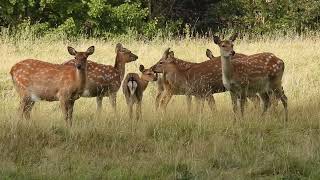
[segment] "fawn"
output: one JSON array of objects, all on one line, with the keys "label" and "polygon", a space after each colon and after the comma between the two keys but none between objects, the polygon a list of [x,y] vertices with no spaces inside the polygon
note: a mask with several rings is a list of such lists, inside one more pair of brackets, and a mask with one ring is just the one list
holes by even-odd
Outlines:
[{"label": "fawn", "polygon": [[136,110],[136,119],[138,119],[142,116],[141,107],[143,95],[143,93],[147,87],[149,82],[152,81],[156,81],[157,79],[157,75],[153,71],[149,69],[145,69],[143,65],[140,65],[139,69],[142,74],[140,78],[137,73],[128,73],[124,81],[122,86],[123,90],[129,110],[129,115],[131,119],[132,117],[133,105],[135,104],[137,105]]},{"label": "fawn", "polygon": [[33,59],[27,59],[19,62],[12,67],[10,73],[12,77],[12,80],[16,90],[20,96],[20,105],[19,109],[21,117],[28,119],[30,118],[30,113],[36,101],[40,100],[51,101],[60,101],[61,107],[64,114],[67,125],[72,126],[72,116],[74,103],[80,96],[83,92],[86,84],[87,72],[87,58],[94,53],[94,46],[90,46],[86,52],[77,52],[73,47],[68,47],[69,54],[75,56],[74,65],[67,65],[55,64]]},{"label": "fawn", "polygon": [[[165,87],[163,86],[170,86],[170,85],[165,78],[166,74],[164,72],[162,76],[158,76],[157,84],[158,86],[158,93],[155,101],[156,108],[157,110],[160,105],[160,102],[164,92]],[[181,68],[179,69],[187,69],[191,67],[193,65],[199,63],[184,61],[179,59],[175,59],[176,64]],[[212,96],[206,99],[211,110],[213,110],[214,109],[215,101],[213,96]],[[191,110],[191,106],[192,96],[190,95],[186,95],[187,104],[187,108],[190,113]],[[212,50],[207,49],[206,52],[206,56],[210,59],[214,59],[214,57],[211,51]],[[198,101],[200,100],[196,98],[197,102]],[[177,93],[176,95],[178,95]],[[152,67],[151,68],[152,70]]]},{"label": "fawn", "polygon": [[[188,64],[188,67],[181,68],[180,62],[189,63],[177,58],[174,56],[174,52],[168,48],[163,54],[162,58],[153,66],[152,65],[152,70],[157,73],[161,73],[165,74],[165,79],[164,88],[160,102],[160,106],[165,109],[173,95],[182,95],[195,96],[199,100],[207,100],[210,108],[214,107],[214,99],[212,95],[215,93],[224,92],[225,90],[221,80],[221,68],[220,57],[215,57],[212,59],[203,62],[197,63]],[[234,58],[243,57],[244,55],[240,54],[236,54]],[[203,101],[198,101],[202,104]]]}]

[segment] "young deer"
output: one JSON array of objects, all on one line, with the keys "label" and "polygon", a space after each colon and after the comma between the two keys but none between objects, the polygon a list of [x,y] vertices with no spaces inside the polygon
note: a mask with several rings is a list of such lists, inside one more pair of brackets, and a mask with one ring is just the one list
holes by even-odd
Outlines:
[{"label": "young deer", "polygon": [[149,82],[151,81],[155,81],[157,80],[157,76],[153,71],[149,69],[145,69],[143,65],[140,65],[139,69],[142,73],[141,77],[136,73],[128,73],[124,81],[122,86],[123,90],[129,110],[129,115],[131,119],[132,117],[133,105],[137,103],[136,112],[136,119],[140,118],[142,114],[141,109],[141,105],[142,101],[143,93],[147,87]]},{"label": "young deer", "polygon": [[287,98],[283,90],[282,85],[282,78],[284,71],[284,62],[271,53],[261,53],[241,58],[231,60],[232,56],[236,53],[233,49],[233,43],[237,37],[237,33],[228,40],[220,40],[220,38],[214,35],[214,43],[220,47],[223,85],[224,85],[226,89],[230,91],[233,107],[234,112],[238,111],[237,110],[237,102],[239,99],[241,111],[242,116],[244,111],[245,97],[258,93],[263,103],[263,112],[264,114],[270,105],[270,100],[269,93],[273,92],[276,98],[281,100],[284,107],[285,113],[285,120],[288,120]]},{"label": "young deer", "polygon": [[[121,85],[121,83],[124,77],[125,71],[125,64],[131,62],[138,60],[138,56],[134,54],[129,50],[123,47],[119,42],[116,46],[115,51],[116,53],[115,64],[114,66],[101,64],[92,61],[88,61],[88,81],[84,91],[81,96],[84,97],[96,97],[97,107],[98,112],[102,111],[101,110],[103,97],[110,97],[112,107],[116,112],[116,95]],[[67,62],[64,64],[73,64],[76,62],[73,60]]]},{"label": "young deer", "polygon": [[21,99],[19,111],[22,118],[30,119],[30,113],[36,100],[55,101],[60,101],[62,110],[64,114],[66,122],[70,127],[72,124],[72,116],[74,103],[80,96],[82,94],[86,84],[87,68],[87,58],[94,53],[94,46],[90,46],[86,52],[77,52],[73,47],[68,47],[68,52],[75,57],[74,62],[74,66],[66,65],[54,64],[33,59],[26,59],[16,64],[12,67],[10,72],[15,88],[19,94]]},{"label": "young deer", "polygon": [[[163,93],[161,99],[160,106],[165,108],[173,95],[185,95],[194,96],[198,99],[203,100],[207,100],[210,105],[208,106],[213,107],[214,101],[212,94],[220,92],[224,92],[225,90],[221,80],[222,75],[221,70],[220,56],[215,60],[209,60],[199,63],[190,64],[188,68],[181,68],[178,62],[187,62],[174,57],[174,53],[168,48],[164,53],[162,58],[152,67],[152,70],[157,73],[161,73],[165,74],[165,80]],[[234,56],[237,57],[242,57],[241,53]],[[212,69],[216,69],[213,72]]]},{"label": "young deer", "polygon": [[[164,72],[163,75],[158,77],[157,86],[158,84],[158,94],[157,94],[155,103],[156,105],[156,109],[160,106],[160,102],[162,97],[163,97],[164,90],[165,90],[165,86],[170,86],[170,83],[165,80],[165,78],[166,74]],[[178,59],[175,59],[175,63],[179,66],[179,69],[184,70],[185,70],[191,67],[193,65],[198,64],[200,63],[189,62]],[[213,96],[211,96],[206,99],[211,110],[213,110],[214,109],[215,101]],[[191,107],[192,95],[186,95],[187,105],[189,113],[191,109]],[[212,50],[207,49],[206,51],[206,55],[210,60],[214,59],[214,57],[211,51]],[[167,89],[171,89],[168,87],[166,87]],[[180,95],[178,94],[173,94],[176,95]],[[151,68],[152,70],[152,67]]]}]

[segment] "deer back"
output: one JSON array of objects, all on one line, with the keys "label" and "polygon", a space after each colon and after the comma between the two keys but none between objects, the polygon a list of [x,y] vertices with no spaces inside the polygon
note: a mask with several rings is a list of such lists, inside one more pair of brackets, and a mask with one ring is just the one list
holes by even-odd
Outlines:
[{"label": "deer back", "polygon": [[71,66],[66,66],[44,62],[39,60],[28,59],[20,62],[13,66],[10,72],[14,83],[19,93],[30,94],[34,97],[36,97],[40,100],[41,99],[51,101],[58,100],[59,92],[60,88],[68,89],[72,92],[76,90],[79,85],[75,83],[76,79],[76,68]]},{"label": "deer back", "polygon": [[[100,64],[92,61],[88,61],[87,76],[87,82],[84,93],[83,92],[82,96],[89,97],[95,97],[102,94],[107,94],[111,92],[117,92],[119,89],[121,85],[121,80],[120,75],[115,69],[113,66],[109,65]],[[64,63],[65,64],[73,65],[75,62],[74,60],[70,60]]]},{"label": "deer back", "polygon": [[284,62],[273,54],[271,53],[260,53],[241,58],[236,59],[232,62],[234,70],[234,78],[238,78],[241,82],[250,81],[255,81],[256,79],[268,77],[266,78],[273,78],[283,74],[284,68]]},{"label": "deer back", "polygon": [[25,96],[33,98],[33,100],[41,100],[54,101],[58,99],[63,96],[67,96],[68,98],[77,99],[79,94],[83,91],[86,83],[87,57],[94,52],[94,47],[92,46],[85,52],[76,52],[72,47],[68,47],[69,53],[75,56],[77,60],[74,66],[66,65],[54,64],[33,59],[27,59],[20,62],[14,65],[11,69],[10,73],[12,77],[13,82],[20,96]]}]

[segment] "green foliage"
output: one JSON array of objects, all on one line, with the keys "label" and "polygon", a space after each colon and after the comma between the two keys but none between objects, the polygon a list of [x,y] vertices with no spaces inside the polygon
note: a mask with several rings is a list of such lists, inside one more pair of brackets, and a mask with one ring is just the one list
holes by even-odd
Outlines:
[{"label": "green foliage", "polygon": [[294,31],[300,34],[307,31],[319,29],[320,7],[320,1],[296,0],[266,0],[262,1],[242,0],[232,0],[230,1],[221,1],[211,8],[209,12],[210,21],[213,21],[220,28],[228,28],[245,31],[256,34],[273,33],[276,31],[282,31],[285,33],[289,31]]},{"label": "green foliage", "polygon": [[138,36],[143,36],[150,39],[160,35],[164,37],[185,33],[184,28],[188,25],[192,31],[191,36],[195,36],[194,32],[199,32],[203,34],[209,31],[239,31],[255,35],[268,34],[279,32],[286,34],[290,32],[294,32],[300,35],[305,32],[316,31],[320,29],[320,1],[300,0],[217,0],[208,1],[204,0],[195,1],[189,0],[179,0],[175,1],[167,0],[122,0],[118,1],[114,0],[72,0],[68,1],[60,0],[11,0],[0,3],[0,26],[6,27],[16,32],[26,25],[31,26],[30,30],[34,33],[36,37],[54,33],[63,34],[67,36],[76,36],[80,34],[87,36],[103,36],[110,35],[114,36],[125,35],[132,33]]},{"label": "green foliage", "polygon": [[127,28],[133,28],[137,30],[141,30],[139,29],[145,24],[144,20],[146,19],[148,14],[148,10],[145,8],[141,8],[141,5],[136,3],[130,4],[126,3],[114,8],[112,12],[113,12],[113,15],[118,22],[118,27],[117,27],[120,32],[126,32]]},{"label": "green foliage", "polygon": [[67,19],[66,19],[64,23],[59,26],[55,29],[54,30],[55,33],[54,34],[70,36],[76,36],[77,34],[77,27],[75,22],[73,18],[71,17]]}]

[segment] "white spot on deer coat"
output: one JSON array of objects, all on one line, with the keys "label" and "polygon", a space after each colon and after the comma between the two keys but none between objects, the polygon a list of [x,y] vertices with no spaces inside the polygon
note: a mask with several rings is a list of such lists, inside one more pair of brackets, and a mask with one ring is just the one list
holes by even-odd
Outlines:
[{"label": "white spot on deer coat", "polygon": [[40,99],[35,93],[31,93],[31,100],[34,101],[40,101]]},{"label": "white spot on deer coat", "polygon": [[90,94],[89,90],[86,89],[86,91],[85,89],[82,95],[82,96],[86,97],[90,96]]}]

